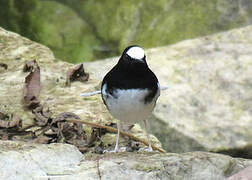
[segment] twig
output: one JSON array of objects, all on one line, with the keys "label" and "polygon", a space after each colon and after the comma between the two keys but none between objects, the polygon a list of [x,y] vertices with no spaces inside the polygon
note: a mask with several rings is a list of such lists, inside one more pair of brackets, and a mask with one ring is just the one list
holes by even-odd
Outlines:
[{"label": "twig", "polygon": [[[74,123],[79,123],[86,124],[86,125],[98,128],[103,128],[110,132],[115,133],[117,133],[117,129],[112,127],[102,125],[95,123],[90,122],[81,120],[69,119],[66,121]],[[120,134],[124,136],[128,136],[131,139],[135,141],[141,142],[142,143],[146,145],[147,146],[148,146],[148,142],[133,135],[132,134],[120,131]],[[162,153],[167,153],[164,150],[153,145],[151,145],[153,149],[153,150],[157,150]]]}]

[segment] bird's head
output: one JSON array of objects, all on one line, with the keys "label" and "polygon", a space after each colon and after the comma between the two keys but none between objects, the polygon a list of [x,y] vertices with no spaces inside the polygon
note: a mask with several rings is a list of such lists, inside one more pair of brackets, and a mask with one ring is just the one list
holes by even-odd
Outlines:
[{"label": "bird's head", "polygon": [[140,47],[136,45],[134,45],[127,47],[123,52],[121,58],[120,57],[120,61],[123,61],[125,63],[135,64],[136,63],[142,63],[146,64],[146,58],[144,50]]}]

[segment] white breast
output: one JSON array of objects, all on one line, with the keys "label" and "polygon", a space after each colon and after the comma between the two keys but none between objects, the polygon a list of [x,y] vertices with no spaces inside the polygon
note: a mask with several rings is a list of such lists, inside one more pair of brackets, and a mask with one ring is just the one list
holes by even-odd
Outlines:
[{"label": "white breast", "polygon": [[150,115],[155,105],[155,103],[158,97],[158,95],[154,98],[152,102],[144,104],[144,100],[145,98],[149,93],[150,92],[146,89],[139,89],[121,90],[117,90],[113,95],[115,96],[113,96],[106,94],[106,88],[107,88],[106,84],[105,84],[102,89],[102,94],[108,108],[108,109],[112,116],[126,124],[130,125],[145,119]]}]

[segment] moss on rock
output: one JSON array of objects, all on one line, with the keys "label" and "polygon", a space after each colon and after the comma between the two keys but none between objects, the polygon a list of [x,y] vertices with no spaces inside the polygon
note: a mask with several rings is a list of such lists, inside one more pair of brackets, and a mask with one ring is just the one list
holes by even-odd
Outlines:
[{"label": "moss on rock", "polygon": [[232,28],[251,24],[252,20],[252,0],[235,1],[223,0],[214,0],[210,1],[198,0],[187,1],[183,0],[172,1],[160,0],[153,1],[149,0],[144,1],[136,0],[130,0],[126,1],[120,0],[109,0],[97,1],[87,0],[83,1],[77,0],[57,0],[51,1],[47,0],[41,1],[31,0],[27,1],[23,0],[18,1],[12,0],[0,2],[0,25],[10,30],[15,31],[31,39],[44,44],[50,47],[58,58],[74,63],[93,60],[115,55],[119,55],[122,50],[129,44],[138,44],[146,48],[170,44],[185,39],[192,38],[230,29]]}]

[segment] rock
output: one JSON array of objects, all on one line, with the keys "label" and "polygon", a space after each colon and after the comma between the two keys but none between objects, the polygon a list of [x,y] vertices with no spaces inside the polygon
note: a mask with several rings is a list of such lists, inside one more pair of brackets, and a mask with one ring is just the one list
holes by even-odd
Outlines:
[{"label": "rock", "polygon": [[[156,69],[157,73],[163,72],[159,77],[162,83],[169,81],[170,89],[162,95],[154,113],[156,121],[150,121],[156,124],[154,126],[157,137],[166,137],[162,139],[167,142],[165,143],[161,140],[165,146],[166,150],[171,151],[175,148],[176,152],[193,151],[198,149],[217,152],[225,152],[235,156],[236,153],[243,157],[252,158],[251,154],[252,146],[252,108],[252,97],[251,93],[252,87],[252,83],[251,79],[252,75],[252,65],[251,61],[252,55],[252,32],[252,25],[244,28],[234,30],[198,39],[185,41],[177,44],[166,49],[155,49],[149,52],[151,57],[159,58],[159,62],[163,66]],[[161,134],[157,128],[167,126]],[[178,137],[175,132],[173,135],[169,136],[174,130],[178,133]]]},{"label": "rock", "polygon": [[[170,86],[168,90],[162,92],[150,121],[152,131],[159,139],[162,143],[164,148],[170,152],[183,152],[200,150],[226,153],[235,156],[251,158],[252,146],[252,97],[251,93],[252,87],[252,83],[251,79],[252,75],[252,26],[248,26],[243,28],[233,30],[197,39],[183,41],[174,45],[147,50],[147,60],[163,86]],[[103,76],[116,62],[118,58],[99,61],[85,64],[85,67],[96,74],[91,75],[99,81]]]},{"label": "rock", "polygon": [[[251,109],[252,105],[251,96],[251,59],[252,25],[242,28],[202,38],[184,41],[171,46],[152,49],[147,51],[148,62],[158,77],[162,85],[170,85],[167,91],[162,92],[153,115],[150,119],[152,131],[160,140],[167,151],[172,152],[183,152],[199,150],[221,152],[235,156],[251,158],[252,136]],[[8,64],[8,70],[2,70],[0,79],[1,83],[0,89],[1,109],[10,112],[16,112],[23,120],[25,126],[33,123],[31,112],[23,109],[22,101],[22,90],[26,73],[21,72],[25,62],[36,58],[41,67],[41,83],[42,89],[40,95],[41,102],[49,105],[55,116],[63,112],[74,112],[84,120],[107,123],[115,120],[108,113],[99,96],[80,98],[79,93],[94,91],[99,85],[106,72],[117,62],[118,58],[115,58],[84,64],[84,68],[90,75],[90,80],[86,83],[75,82],[71,87],[65,87],[66,72],[71,65],[56,60],[49,49],[19,36],[1,29],[0,33],[1,51],[0,62]],[[132,131],[141,137],[145,137],[138,125]],[[105,138],[108,143],[113,143],[115,139],[110,136]],[[153,143],[160,144],[153,136]]]},{"label": "rock", "polygon": [[51,48],[58,58],[71,62],[80,62],[117,55],[129,44],[139,44],[147,48],[170,44],[186,39],[197,37],[251,24],[252,20],[251,15],[251,0],[229,1],[231,0],[213,1],[203,1],[191,0],[190,2],[183,0],[178,2],[158,0],[154,1],[121,1],[119,4],[117,0],[95,2],[91,0],[68,0],[40,1],[32,0],[28,1],[22,0],[18,1],[12,0],[0,2],[0,26],[1,26],[44,44]]},{"label": "rock", "polygon": [[[81,120],[103,124],[114,122],[117,121],[111,117],[102,101],[101,96],[96,96],[81,98],[80,93],[94,90],[100,83],[101,79],[96,79],[94,74],[97,74],[97,69],[94,71],[86,69],[85,64],[84,67],[85,71],[91,75],[88,81],[83,83],[78,81],[72,83],[70,87],[65,85],[68,69],[73,68],[75,65],[63,62],[56,59],[51,51],[46,47],[22,37],[16,34],[0,28],[0,43],[0,56],[0,63],[4,63],[8,66],[8,70],[0,67],[0,111],[9,114],[14,114],[22,119],[22,126],[25,127],[34,124],[34,116],[30,110],[25,107],[23,95],[23,90],[26,77],[28,73],[23,72],[23,67],[27,61],[30,61],[36,59],[36,61],[40,67],[40,77],[41,81],[40,86],[41,88],[39,97],[41,105],[48,106],[52,113],[52,117],[56,117],[63,112],[69,112],[74,113],[79,116]],[[102,139],[106,146],[110,145],[115,143],[116,134],[107,133]],[[132,130],[133,134],[141,138],[146,138],[145,134],[138,124]],[[152,136],[152,143],[161,148],[161,144],[156,137]],[[84,126],[86,132],[90,135],[91,128],[87,126]],[[122,146],[127,145],[127,141],[121,138]]]},{"label": "rock", "polygon": [[[176,152],[203,150],[230,153],[251,152],[251,112],[251,58],[252,26],[247,27],[197,39],[184,41],[175,45],[147,50],[148,62],[160,80],[161,85],[169,85],[169,89],[162,92],[153,115],[150,119],[152,130],[164,143],[166,150]],[[75,146],[64,144],[36,144],[13,141],[0,141],[0,174],[3,179],[29,179],[33,178],[72,179],[172,179],[206,179],[221,180],[229,177],[252,165],[252,160],[231,158],[230,156],[205,152],[193,152],[180,154],[170,153],[149,153],[145,152],[131,153],[108,153],[101,155],[87,153],[82,155]],[[71,112],[77,114],[81,119],[96,122],[103,124],[107,122],[115,121],[109,114],[103,104],[100,96],[95,96],[80,98],[79,94],[97,89],[103,76],[117,61],[118,57],[96,62],[84,64],[85,71],[89,72],[90,78],[86,83],[80,82],[73,82],[69,88],[65,86],[67,70],[74,65],[56,60],[52,52],[46,47],[31,41],[16,34],[0,28],[0,63],[6,65],[0,71],[0,112],[13,113],[22,119],[23,127],[33,124],[33,116],[29,110],[24,108],[22,91],[27,73],[23,72],[24,63],[35,59],[40,67],[41,86],[40,103],[49,105],[54,117],[63,112]],[[115,142],[115,135],[108,134],[103,137],[106,144]],[[136,136],[145,137],[139,126],[134,126],[132,131]],[[152,135],[152,142],[160,147],[160,142]],[[84,126],[86,132],[90,131],[89,127]]]},{"label": "rock", "polygon": [[30,144],[21,142],[9,141],[0,141],[0,164],[1,168],[0,173],[2,179],[28,179],[35,178],[39,179],[39,177],[46,176],[50,174],[59,174],[63,172],[66,173],[71,170],[72,167],[77,165],[82,160],[82,155],[77,148],[71,145],[58,143],[56,144],[45,145],[39,144]]},{"label": "rock", "polygon": [[241,171],[236,174],[233,175],[226,180],[234,180],[241,179],[248,180],[252,178],[252,166],[248,167]]},{"label": "rock", "polygon": [[252,166],[252,160],[236,159],[225,155],[203,152],[195,152],[180,154],[176,154],[168,153],[164,154],[154,153],[108,153],[104,155],[87,154],[83,156],[75,146],[60,143],[47,145],[35,144],[29,144],[20,142],[6,141],[0,141],[0,174],[2,179],[10,180],[13,179],[63,179],[81,179],[137,179],[179,179],[184,180],[188,179],[223,180],[247,167]]}]

